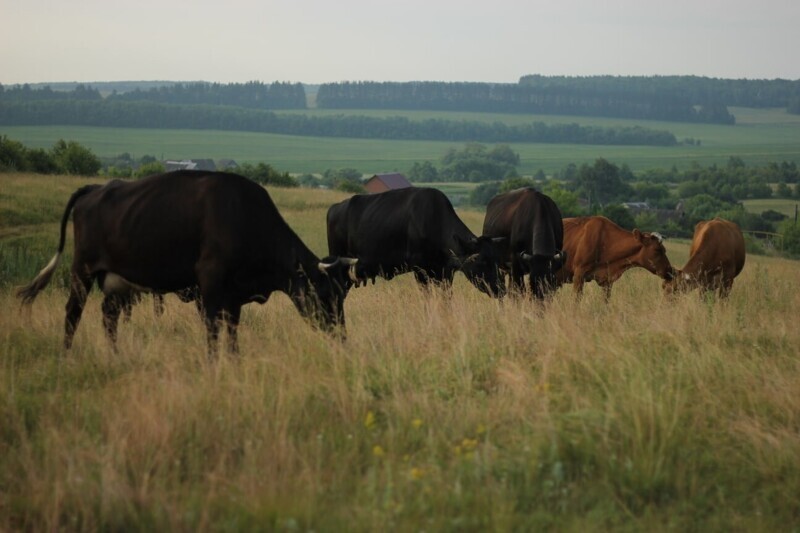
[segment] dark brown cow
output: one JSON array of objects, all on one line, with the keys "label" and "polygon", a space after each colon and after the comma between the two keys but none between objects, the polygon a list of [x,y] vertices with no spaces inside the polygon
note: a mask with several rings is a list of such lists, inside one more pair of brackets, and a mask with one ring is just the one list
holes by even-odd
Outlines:
[{"label": "dark brown cow", "polygon": [[718,218],[697,223],[689,253],[690,257],[683,269],[677,271],[674,279],[664,283],[665,293],[670,294],[677,291],[685,291],[700,287],[702,292],[717,291],[720,297],[727,297],[731,290],[734,278],[742,271],[746,257],[744,237],[738,225],[733,222]]},{"label": "dark brown cow", "polygon": [[594,280],[604,289],[606,298],[610,297],[612,284],[627,270],[633,267],[642,267],[665,280],[672,279],[674,272],[663,245],[663,237],[657,233],[642,232],[637,229],[629,232],[603,216],[588,216],[564,219],[564,248],[567,253],[567,262],[559,274],[560,283],[572,282],[576,294],[581,295],[585,282]]},{"label": "dark brown cow", "polygon": [[251,302],[264,303],[274,290],[287,293],[301,314],[320,327],[332,331],[344,326],[343,301],[352,282],[347,275],[353,259],[333,257],[320,261],[285,222],[265,189],[248,179],[234,174],[197,171],[181,171],[148,177],[134,182],[113,181],[101,187],[90,185],[77,190],[70,198],[62,218],[59,249],[50,262],[29,285],[18,292],[24,303],[31,303],[50,280],[64,250],[66,226],[72,211],[74,222],[74,254],[71,275],[71,287],[66,309],[64,346],[70,348],[90,289],[95,280],[106,295],[102,304],[104,325],[109,338],[114,342],[120,313],[131,301],[135,292],[173,293],[196,289],[201,300],[208,336],[209,352],[215,352],[221,321],[227,323],[229,347],[236,352],[236,333],[242,305]]},{"label": "dark brown cow", "polygon": [[484,221],[483,234],[490,237],[507,239],[507,249],[504,255],[510,271],[511,286],[518,292],[525,292],[524,275],[529,273],[529,289],[535,298],[544,299],[556,286],[556,273],[562,266],[564,260],[563,245],[563,230],[560,211],[552,199],[530,187],[525,187],[497,195],[488,204]]},{"label": "dark brown cow", "polygon": [[502,239],[475,236],[457,215],[451,203],[444,193],[436,189],[412,187],[375,194],[356,195],[330,207],[327,216],[327,234],[330,254],[358,257],[358,266],[353,269],[355,278],[365,281],[379,276],[388,279],[406,272],[413,272],[418,282],[425,285],[432,283],[450,287],[456,271],[460,270],[476,288],[497,298],[505,293],[503,277],[498,276],[498,264],[502,259],[500,251]]}]

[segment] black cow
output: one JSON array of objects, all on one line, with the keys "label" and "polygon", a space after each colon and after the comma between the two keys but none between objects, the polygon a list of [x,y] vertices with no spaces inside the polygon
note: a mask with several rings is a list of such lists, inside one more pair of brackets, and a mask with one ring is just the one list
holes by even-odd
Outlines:
[{"label": "black cow", "polygon": [[556,273],[562,266],[566,258],[563,248],[563,225],[560,211],[551,198],[531,188],[522,188],[495,196],[488,204],[482,233],[487,236],[507,238],[507,267],[510,271],[511,286],[518,291],[525,291],[524,274],[529,272],[530,288],[537,299],[542,299],[556,287]]},{"label": "black cow", "polygon": [[330,207],[327,216],[329,254],[357,257],[356,278],[360,280],[374,279],[378,276],[390,279],[397,274],[412,271],[421,284],[438,283],[450,286],[456,270],[461,270],[472,283],[482,291],[500,297],[505,291],[503,278],[498,275],[499,245],[488,238],[475,236],[459,218],[447,197],[439,190],[428,188],[407,188],[368,195],[357,195]]},{"label": "black cow", "polygon": [[346,270],[355,261],[348,258],[330,258],[320,261],[285,222],[265,189],[244,177],[232,174],[198,171],[180,171],[147,177],[135,182],[112,181],[101,187],[91,185],[78,189],[70,198],[62,218],[58,252],[32,283],[17,292],[25,304],[30,303],[49,282],[64,249],[66,225],[73,210],[75,248],[71,274],[71,288],[66,310],[64,346],[70,348],[89,291],[95,280],[106,295],[102,305],[104,326],[110,339],[115,342],[119,312],[131,302],[135,292],[178,293],[196,288],[202,302],[210,354],[215,351],[221,322],[226,321],[230,350],[237,351],[236,331],[242,305],[251,302],[265,303],[272,291],[282,291],[288,294],[302,315],[325,330],[344,329],[344,299],[351,283]]}]

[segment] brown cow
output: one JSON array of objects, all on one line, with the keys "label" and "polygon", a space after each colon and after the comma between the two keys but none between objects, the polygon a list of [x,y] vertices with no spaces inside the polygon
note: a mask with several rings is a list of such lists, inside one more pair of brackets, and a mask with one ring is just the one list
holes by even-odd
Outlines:
[{"label": "brown cow", "polygon": [[724,298],[729,295],[734,279],[743,269],[746,254],[744,238],[738,225],[730,221],[718,218],[711,220],[698,222],[695,229],[688,260],[683,269],[677,271],[673,280],[664,282],[664,290],[668,294],[678,291],[686,291],[699,287],[703,293],[710,291],[718,291],[720,297]]},{"label": "brown cow", "polygon": [[599,216],[580,217],[564,219],[564,248],[567,253],[567,261],[559,274],[559,280],[562,284],[572,281],[576,295],[582,294],[584,282],[594,280],[605,290],[605,297],[609,298],[613,283],[628,269],[636,266],[641,267],[666,280],[672,279],[674,272],[663,245],[663,237],[657,233],[642,232],[637,229],[627,231],[605,217]]}]

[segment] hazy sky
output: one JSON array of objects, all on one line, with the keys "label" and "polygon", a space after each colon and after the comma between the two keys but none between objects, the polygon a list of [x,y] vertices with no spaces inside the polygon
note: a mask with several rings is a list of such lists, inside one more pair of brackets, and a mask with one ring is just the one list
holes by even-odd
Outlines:
[{"label": "hazy sky", "polygon": [[285,0],[122,0],[0,0],[0,83],[133,80],[282,81],[313,83],[362,80],[385,81],[425,80],[515,82],[524,74],[567,75],[662,75],[685,74],[730,78],[800,78],[800,0],[548,0],[439,1],[435,0]]}]

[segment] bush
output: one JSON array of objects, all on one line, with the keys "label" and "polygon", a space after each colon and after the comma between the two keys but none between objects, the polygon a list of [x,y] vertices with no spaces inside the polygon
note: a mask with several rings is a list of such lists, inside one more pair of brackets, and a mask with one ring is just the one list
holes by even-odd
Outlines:
[{"label": "bush", "polygon": [[23,171],[27,170],[27,166],[26,147],[19,142],[12,140],[4,135],[0,135],[0,170],[5,171]]},{"label": "bush", "polygon": [[61,172],[72,175],[85,176],[93,176],[97,174],[102,165],[99,159],[88,149],[76,142],[72,141],[67,142],[62,139],[57,142],[53,148],[52,153],[55,160]]},{"label": "bush", "polygon": [[779,231],[783,236],[783,248],[784,252],[793,256],[800,256],[800,224],[795,223],[794,219],[787,219],[779,226]]},{"label": "bush", "polygon": [[139,166],[133,174],[133,177],[137,178],[141,178],[165,172],[166,170],[165,166],[160,162],[154,161],[152,162],[146,163]]}]

